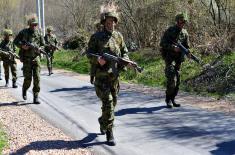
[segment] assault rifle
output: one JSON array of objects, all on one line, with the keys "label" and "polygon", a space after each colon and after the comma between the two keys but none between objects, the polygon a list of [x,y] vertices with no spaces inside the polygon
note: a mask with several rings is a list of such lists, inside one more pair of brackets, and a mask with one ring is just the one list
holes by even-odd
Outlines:
[{"label": "assault rifle", "polygon": [[185,48],[181,43],[182,42],[175,43],[174,41],[173,43],[176,47],[180,48],[180,49],[182,53],[182,57],[184,57],[186,55],[190,55],[190,58],[199,64],[202,64],[202,61],[197,57],[190,52],[189,49]]},{"label": "assault rifle", "polygon": [[21,44],[24,45],[28,46],[32,49],[34,49],[36,53],[40,55],[41,54],[45,55],[48,62],[50,62],[50,56],[42,49],[30,42],[24,41],[22,41]]},{"label": "assault rifle", "polygon": [[51,50],[55,51],[56,50],[60,50],[58,47],[52,44],[47,44],[46,46],[50,48]]},{"label": "assault rifle", "polygon": [[107,61],[111,62],[112,63],[117,63],[119,65],[123,66],[127,66],[129,64],[134,67],[134,69],[138,71],[140,74],[143,70],[143,68],[139,66],[138,65],[136,62],[129,60],[119,57],[106,53],[101,54],[99,55],[100,54],[95,54],[87,52],[88,57],[89,56],[98,57],[96,58],[100,57]]},{"label": "assault rifle", "polygon": [[9,49],[8,48],[6,49],[1,48],[0,50],[4,52],[7,56],[8,53],[10,55],[10,59],[13,60],[14,58],[19,59],[21,58],[17,55],[17,54],[13,52]]}]

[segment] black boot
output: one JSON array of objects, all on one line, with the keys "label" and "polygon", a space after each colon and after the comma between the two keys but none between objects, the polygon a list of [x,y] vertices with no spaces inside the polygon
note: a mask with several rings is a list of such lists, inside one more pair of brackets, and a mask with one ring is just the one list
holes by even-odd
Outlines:
[{"label": "black boot", "polygon": [[107,145],[111,146],[115,146],[116,144],[116,142],[115,142],[112,129],[108,129],[110,130],[107,130],[106,135]]},{"label": "black boot", "polygon": [[7,79],[6,82],[5,87],[9,87],[9,83]]},{"label": "black boot", "polygon": [[171,101],[174,107],[180,107],[181,105],[176,103],[174,99],[175,98],[171,99]]},{"label": "black boot", "polygon": [[167,95],[165,100],[167,108],[172,108],[171,101],[170,103],[170,99]]},{"label": "black boot", "polygon": [[14,88],[18,88],[18,87],[15,81],[14,80],[12,87]]},{"label": "black boot", "polygon": [[38,98],[38,95],[34,95],[34,102],[33,100],[34,104],[40,104],[40,102]]},{"label": "black boot", "polygon": [[27,90],[23,89],[22,90],[22,96],[24,100],[27,100]]},{"label": "black boot", "polygon": [[100,118],[99,116],[98,121],[100,125],[100,132],[103,136],[106,132],[106,130],[102,129],[101,126],[101,116]]},{"label": "black boot", "polygon": [[51,69],[51,74],[54,74],[51,66],[50,71]]},{"label": "black boot", "polygon": [[48,71],[49,75],[48,73],[49,77],[51,74],[51,70],[49,66],[48,68]]}]

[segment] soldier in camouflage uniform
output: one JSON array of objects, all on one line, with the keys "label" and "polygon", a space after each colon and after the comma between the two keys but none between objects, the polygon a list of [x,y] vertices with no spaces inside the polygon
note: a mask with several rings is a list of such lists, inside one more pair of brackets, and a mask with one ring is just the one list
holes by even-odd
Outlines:
[{"label": "soldier in camouflage uniform", "polygon": [[0,80],[2,80],[1,73],[1,60],[2,58],[0,56]]},{"label": "soldier in camouflage uniform", "polygon": [[6,55],[4,56],[2,56],[4,70],[5,76],[6,85],[4,86],[8,87],[9,85],[9,68],[11,69],[12,77],[12,86],[13,88],[17,88],[18,86],[16,85],[17,75],[17,64],[15,60],[15,57],[9,54],[8,52],[15,53],[16,53],[16,49],[14,43],[13,45],[12,36],[13,35],[12,30],[8,29],[5,29],[3,33],[4,37],[1,43],[0,44],[0,49],[6,53]]},{"label": "soldier in camouflage uniform", "polygon": [[184,60],[181,53],[180,49],[176,46],[173,44],[180,41],[184,47],[189,48],[188,41],[188,35],[187,30],[183,28],[186,22],[187,22],[187,18],[186,14],[182,13],[177,15],[176,15],[175,19],[176,21],[176,25],[169,27],[165,32],[162,38],[160,43],[162,55],[164,60],[165,60],[165,66],[166,86],[166,96],[165,100],[168,108],[172,108],[172,103],[174,107],[180,107],[180,104],[175,103],[175,98],[177,95],[179,89],[180,81],[180,70],[181,64]]},{"label": "soldier in camouflage uniform", "polygon": [[[119,76],[114,74],[114,71],[112,67],[111,62],[109,62],[100,57],[98,58],[87,55],[90,60],[91,66],[95,67],[93,75],[95,76],[95,82],[94,82],[96,93],[102,102],[102,116],[98,119],[100,126],[100,130],[102,134],[106,134],[107,144],[112,146],[116,144],[114,138],[113,133],[114,111],[115,107],[117,103],[117,97],[119,90]],[[101,22],[104,26],[103,30],[92,35],[88,44],[88,53],[93,53],[98,54],[107,53],[127,59],[129,59],[128,54],[127,56],[128,51],[124,42],[123,37],[121,33],[115,30],[115,27],[118,21],[118,16],[116,12],[106,12],[101,15]],[[118,71],[123,70],[123,66],[115,66]]]},{"label": "soldier in camouflage uniform", "polygon": [[20,48],[20,50],[19,54],[21,62],[23,62],[23,69],[24,81],[22,91],[22,95],[24,100],[27,100],[27,90],[30,86],[33,77],[33,87],[34,101],[32,101],[36,104],[40,104],[38,97],[40,90],[40,54],[36,49],[26,45],[24,42],[29,42],[33,44],[38,47],[40,47],[44,46],[44,40],[42,35],[39,31],[37,27],[38,23],[37,16],[33,16],[29,18],[28,23],[29,27],[20,31],[18,35],[16,37],[14,41],[15,45]]},{"label": "soldier in camouflage uniform", "polygon": [[45,42],[45,50],[47,53],[49,57],[49,61],[47,61],[47,64],[49,75],[53,74],[52,69],[53,61],[53,57],[54,59],[53,55],[57,47],[58,42],[56,37],[53,33],[52,35],[53,29],[52,25],[51,27],[50,25],[47,29],[47,33],[44,38]]}]

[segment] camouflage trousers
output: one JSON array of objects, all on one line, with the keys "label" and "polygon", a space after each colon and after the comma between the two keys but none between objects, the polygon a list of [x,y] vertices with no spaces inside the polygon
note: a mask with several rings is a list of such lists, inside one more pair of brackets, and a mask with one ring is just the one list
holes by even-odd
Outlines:
[{"label": "camouflage trousers", "polygon": [[114,110],[117,103],[117,97],[119,90],[119,79],[117,78],[111,78],[107,76],[103,76],[105,77],[96,77],[95,80],[95,88],[97,96],[99,97],[102,102],[102,108],[101,106],[102,112],[102,114],[100,118],[99,117],[99,121],[101,129],[105,130],[109,130],[113,128],[114,116]]},{"label": "camouflage trousers", "polygon": [[17,78],[17,65],[16,61],[10,62],[5,62],[4,60],[3,64],[5,77],[6,82],[10,81],[9,80],[9,68],[11,71],[12,75],[12,79],[13,83],[16,82]]},{"label": "camouflage trousers", "polygon": [[40,63],[39,59],[33,61],[30,59],[24,59],[23,66],[23,71],[24,79],[23,86],[23,90],[27,90],[30,87],[32,80],[33,77],[33,91],[34,95],[38,95],[40,91],[40,72],[41,68],[40,67]]},{"label": "camouflage trousers", "polygon": [[[180,84],[180,75],[179,71],[180,69],[181,63],[180,59],[179,61],[175,60],[177,61],[171,60],[173,59],[165,59],[165,68],[166,84],[166,99],[172,99],[174,100],[178,93]],[[175,62],[175,64],[173,63]]]},{"label": "camouflage trousers", "polygon": [[47,64],[48,70],[49,68],[52,69],[53,61],[54,56],[52,55],[54,55],[54,51],[46,51],[49,57],[49,62],[47,59]]}]

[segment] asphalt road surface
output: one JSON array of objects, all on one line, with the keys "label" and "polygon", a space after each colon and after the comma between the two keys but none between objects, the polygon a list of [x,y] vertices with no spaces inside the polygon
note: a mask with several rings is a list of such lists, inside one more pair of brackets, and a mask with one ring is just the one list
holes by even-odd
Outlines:
[{"label": "asphalt road surface", "polygon": [[[23,104],[28,106],[46,120],[66,133],[74,138],[74,141],[61,141],[59,138],[58,141],[42,141],[34,143],[45,143],[48,147],[39,148],[33,148],[38,150],[49,149],[75,149],[81,147],[90,147],[94,149],[95,154],[139,155],[235,155],[235,117],[231,115],[227,115],[217,112],[211,112],[182,105],[180,108],[166,109],[164,102],[164,97],[156,97],[128,90],[129,89],[121,89],[117,107],[115,111],[115,123],[114,134],[117,144],[116,146],[109,146],[105,144],[106,139],[104,135],[100,135],[99,130],[99,125],[97,120],[101,113],[100,102],[96,97],[93,85],[67,74],[59,73],[48,76],[47,70],[42,70],[41,75],[41,86],[40,99],[42,103],[38,105],[31,104],[33,99],[31,89],[28,92],[28,99],[26,102],[22,100],[21,93],[21,87],[23,82],[22,71],[19,69],[18,89],[11,89],[16,98],[19,100],[19,104]],[[4,85],[4,81],[0,81],[0,85]],[[60,145],[49,145],[56,143]],[[180,100],[182,103],[187,101]]]}]

